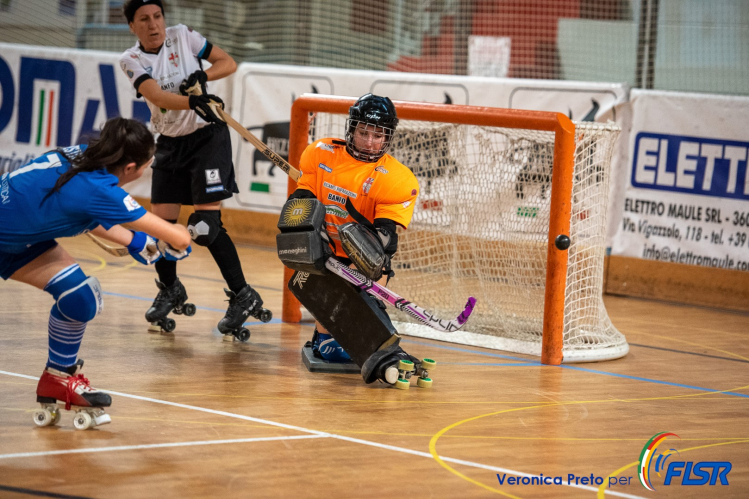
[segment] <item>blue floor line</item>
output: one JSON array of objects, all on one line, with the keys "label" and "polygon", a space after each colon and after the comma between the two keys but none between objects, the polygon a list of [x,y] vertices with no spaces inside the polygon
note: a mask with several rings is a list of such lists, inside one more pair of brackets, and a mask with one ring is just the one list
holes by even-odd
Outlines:
[{"label": "blue floor line", "polygon": [[723,393],[726,395],[749,399],[749,394],[745,394],[732,392],[726,392],[719,390],[652,379],[609,372],[563,364],[558,366],[553,366],[545,365],[539,362],[528,361],[528,359],[489,352],[476,351],[463,348],[440,345],[411,340],[403,340],[403,342],[416,344],[441,349],[466,353],[484,356],[518,361],[520,363],[512,365],[540,366],[550,368],[561,368],[596,374],[652,383],[714,393]]},{"label": "blue floor line", "polygon": [[[515,361],[519,363],[515,364],[497,364],[497,366],[538,366],[550,368],[561,368],[596,374],[616,377],[620,378],[688,389],[706,392],[717,393],[721,393],[732,396],[749,399],[749,394],[745,394],[730,392],[725,392],[713,389],[658,380],[603,371],[562,364],[558,366],[548,366],[538,362],[530,361],[526,358],[517,357],[508,355],[472,350],[464,348],[422,342],[408,339],[402,342],[426,346],[433,348],[441,349]],[[151,302],[152,298],[147,298],[111,292],[102,292],[106,295]],[[273,319],[269,323],[255,322],[248,322],[243,325],[279,324],[283,322],[279,319]],[[207,307],[196,306],[197,309],[221,313],[225,313],[224,310]]]}]

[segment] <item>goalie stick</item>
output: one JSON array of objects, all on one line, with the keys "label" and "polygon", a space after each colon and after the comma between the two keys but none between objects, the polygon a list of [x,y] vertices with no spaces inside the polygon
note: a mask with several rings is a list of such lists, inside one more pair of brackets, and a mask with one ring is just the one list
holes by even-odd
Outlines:
[{"label": "goalie stick", "polygon": [[465,308],[455,320],[446,320],[438,318],[426,310],[408,301],[386,288],[367,278],[359,272],[332,258],[327,258],[326,267],[332,272],[371,295],[408,314],[420,322],[436,330],[444,332],[453,332],[462,328],[472,313],[477,300],[473,297],[469,297]]}]

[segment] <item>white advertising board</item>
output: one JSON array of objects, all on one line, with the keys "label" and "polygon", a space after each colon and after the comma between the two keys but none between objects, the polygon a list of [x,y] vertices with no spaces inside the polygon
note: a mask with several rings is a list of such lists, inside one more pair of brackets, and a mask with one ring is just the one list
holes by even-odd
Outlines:
[{"label": "white advertising board", "polygon": [[[560,112],[579,120],[593,112],[597,121],[618,120],[617,107],[626,102],[628,88],[618,84],[448,76],[425,74],[361,71],[246,63],[240,66],[234,78],[234,117],[280,154],[288,158],[288,130],[291,105],[296,97],[305,93],[315,93],[357,97],[369,92],[399,100],[551,111]],[[287,180],[285,175],[276,168],[250,144],[235,134],[235,163],[240,194],[226,202],[225,206],[278,214],[287,194]]]},{"label": "white advertising board", "polygon": [[746,125],[749,114],[749,97],[634,90],[631,94],[632,124],[629,140],[627,179],[620,208],[621,216],[613,241],[612,254],[644,259],[749,271],[749,172],[747,168],[749,145],[749,130]]},{"label": "white advertising board", "polygon": [[[107,119],[119,116],[139,119],[145,122],[150,121],[150,112],[144,100],[136,98],[135,91],[121,72],[118,53],[30,46],[0,43],[0,174],[17,168],[44,152],[57,148],[86,142],[99,131]],[[128,184],[127,190],[135,196],[150,197],[150,170],[138,181]],[[210,91],[221,95],[228,94],[230,81],[211,82]]]}]

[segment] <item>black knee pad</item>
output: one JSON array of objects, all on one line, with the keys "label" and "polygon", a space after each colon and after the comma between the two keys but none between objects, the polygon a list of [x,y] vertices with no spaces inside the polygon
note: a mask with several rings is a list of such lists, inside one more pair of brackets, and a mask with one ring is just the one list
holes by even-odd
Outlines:
[{"label": "black knee pad", "polygon": [[208,246],[213,243],[223,229],[224,230],[221,219],[221,212],[218,210],[200,210],[193,213],[188,219],[187,228],[193,241],[198,245],[203,246]]}]

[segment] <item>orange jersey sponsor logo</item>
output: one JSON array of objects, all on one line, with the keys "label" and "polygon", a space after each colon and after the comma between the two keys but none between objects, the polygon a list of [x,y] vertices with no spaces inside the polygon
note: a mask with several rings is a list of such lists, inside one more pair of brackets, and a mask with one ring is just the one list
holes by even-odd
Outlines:
[{"label": "orange jersey sponsor logo", "polygon": [[[418,192],[418,181],[410,170],[394,158],[386,154],[375,163],[364,163],[353,158],[346,152],[345,143],[335,139],[323,139],[308,146],[301,157],[300,170],[303,174],[298,183],[299,188],[311,191],[326,207],[326,224],[329,235],[335,240],[339,240],[337,227],[345,223],[355,221],[350,212],[352,208],[371,222],[378,218],[387,218],[407,228],[411,220]],[[339,244],[336,244],[336,255],[346,257]]]}]

